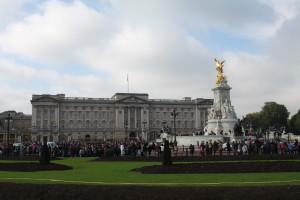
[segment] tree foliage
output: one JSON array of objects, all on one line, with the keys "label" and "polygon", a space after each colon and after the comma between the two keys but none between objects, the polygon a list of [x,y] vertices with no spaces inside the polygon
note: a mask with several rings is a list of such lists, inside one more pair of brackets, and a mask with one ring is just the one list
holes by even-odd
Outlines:
[{"label": "tree foliage", "polygon": [[298,133],[299,135],[300,131],[300,110],[298,110],[298,111],[295,115],[294,114],[291,118],[289,125],[290,131],[294,133]]},{"label": "tree foliage", "polygon": [[266,102],[261,111],[259,112],[251,113],[247,114],[245,118],[242,119],[242,125],[245,127],[250,127],[250,126],[255,130],[261,129],[264,130],[271,128],[271,129],[275,129],[279,130],[283,127],[287,127],[288,125],[288,121],[289,113],[287,109],[284,105],[278,104],[275,102]]},{"label": "tree foliage", "polygon": [[262,109],[261,114],[262,119],[264,124],[263,123],[263,128],[266,128],[271,127],[276,129],[280,129],[282,127],[287,127],[288,125],[288,121],[289,113],[287,109],[284,105],[278,104],[274,102],[267,102]]},{"label": "tree foliage", "polygon": [[253,113],[247,114],[245,118],[243,118],[241,122],[243,127],[251,127],[255,130],[259,129],[262,125],[261,114],[260,112],[257,112]]}]

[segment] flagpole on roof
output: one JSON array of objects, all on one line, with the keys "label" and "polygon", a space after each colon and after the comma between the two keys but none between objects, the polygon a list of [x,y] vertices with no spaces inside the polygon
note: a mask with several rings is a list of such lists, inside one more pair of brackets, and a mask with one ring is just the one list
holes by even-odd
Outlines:
[{"label": "flagpole on roof", "polygon": [[129,94],[129,76],[127,72],[127,90]]}]

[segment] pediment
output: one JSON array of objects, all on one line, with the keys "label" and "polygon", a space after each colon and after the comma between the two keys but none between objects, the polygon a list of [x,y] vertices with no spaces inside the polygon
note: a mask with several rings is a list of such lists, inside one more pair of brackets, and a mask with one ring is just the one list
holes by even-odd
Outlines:
[{"label": "pediment", "polygon": [[130,103],[139,104],[143,104],[148,103],[147,100],[134,96],[130,96],[126,97],[117,101],[117,103]]}]

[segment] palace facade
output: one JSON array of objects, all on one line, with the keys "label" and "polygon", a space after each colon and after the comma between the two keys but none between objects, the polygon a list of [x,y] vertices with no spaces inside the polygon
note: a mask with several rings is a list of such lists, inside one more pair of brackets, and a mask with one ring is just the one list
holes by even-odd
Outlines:
[{"label": "palace facade", "polygon": [[[0,113],[0,143],[5,143],[9,142],[10,144],[14,143],[18,143],[22,142],[27,143],[25,142],[30,142],[31,138],[32,117],[31,115],[28,115],[21,112],[11,111],[7,111]],[[9,118],[9,123],[8,120],[8,116]]]},{"label": "palace facade", "polygon": [[[186,97],[181,100],[157,99],[149,99],[149,95],[144,93],[117,93],[110,98],[95,98],[67,97],[63,94],[51,95],[33,95],[31,100],[32,106],[32,141],[42,141],[44,136],[50,141],[62,142],[75,141],[119,140],[117,139],[136,138],[150,140],[159,136],[160,130],[164,127],[168,127],[173,134],[176,130],[176,135],[191,135],[196,132],[203,130],[207,122],[208,110],[213,104],[213,100],[200,98],[194,99]],[[177,114],[175,120],[175,129],[174,128],[174,117],[170,114],[175,110]]]}]

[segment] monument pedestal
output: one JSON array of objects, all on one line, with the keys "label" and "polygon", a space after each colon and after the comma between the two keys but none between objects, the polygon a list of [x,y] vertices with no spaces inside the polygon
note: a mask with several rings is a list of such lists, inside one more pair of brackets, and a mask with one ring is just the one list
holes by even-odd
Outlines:
[{"label": "monument pedestal", "polygon": [[212,107],[209,111],[208,121],[206,129],[205,135],[217,135],[217,136],[221,135],[225,137],[228,137],[233,138],[234,136],[234,128],[237,122],[237,118],[234,109],[235,108],[231,105],[230,94],[231,87],[228,85],[226,80],[225,79],[221,81],[221,83],[217,87],[212,89],[214,93],[214,103]]}]

